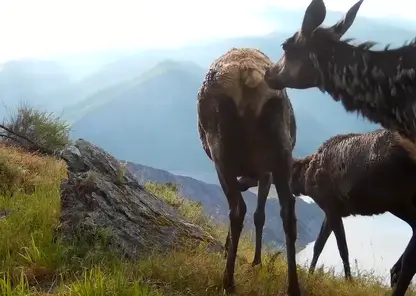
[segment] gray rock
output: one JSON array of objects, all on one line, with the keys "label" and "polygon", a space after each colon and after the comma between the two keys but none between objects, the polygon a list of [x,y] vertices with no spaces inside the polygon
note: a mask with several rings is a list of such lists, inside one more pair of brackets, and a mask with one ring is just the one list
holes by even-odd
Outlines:
[{"label": "gray rock", "polygon": [[68,179],[61,183],[61,223],[59,229],[66,239],[76,239],[89,240],[93,243],[97,239],[104,240],[116,252],[130,258],[140,258],[142,254],[156,250],[164,251],[173,247],[179,248],[186,240],[186,244],[206,241],[216,251],[223,249],[220,243],[198,226],[189,223],[172,207],[145,190],[137,181],[130,172],[123,167],[118,160],[100,148],[80,138],[61,152],[61,157],[68,163]]}]

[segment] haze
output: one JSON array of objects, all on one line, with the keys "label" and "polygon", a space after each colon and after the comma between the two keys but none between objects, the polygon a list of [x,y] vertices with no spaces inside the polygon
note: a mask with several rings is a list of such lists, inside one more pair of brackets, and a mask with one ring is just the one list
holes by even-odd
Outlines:
[{"label": "haze", "polygon": [[[299,8],[303,10],[309,2],[308,0],[285,1],[279,0],[260,0],[256,1],[236,0],[189,1],[183,0],[172,1],[162,0],[110,0],[104,1],[90,0],[86,1],[76,0],[12,0],[0,0],[0,32],[2,47],[0,57],[2,61],[24,57],[43,57],[65,53],[90,51],[102,49],[143,48],[162,47],[180,45],[191,41],[212,38],[270,33],[275,28],[261,16],[270,7]],[[365,0],[360,11],[360,16],[396,18],[414,20],[415,2],[408,0],[395,0],[394,5],[389,1]],[[327,9],[344,11],[355,2],[351,1],[331,0],[326,2]]]}]

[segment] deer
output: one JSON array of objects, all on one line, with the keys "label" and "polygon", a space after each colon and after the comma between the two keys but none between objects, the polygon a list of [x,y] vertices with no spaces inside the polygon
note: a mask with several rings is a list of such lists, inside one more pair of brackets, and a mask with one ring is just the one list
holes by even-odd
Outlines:
[{"label": "deer", "polygon": [[[316,152],[303,158],[293,158],[291,191],[296,196],[305,195],[311,197],[315,202],[325,213],[325,217],[314,245],[312,261],[308,273],[313,273],[320,255],[331,233],[334,232],[338,248],[344,267],[345,279],[352,280],[346,237],[342,218],[354,215],[371,216],[389,212],[409,224],[412,228],[415,237],[416,216],[416,160],[412,145],[409,141],[404,141],[397,132],[393,132],[383,129],[365,133],[353,133],[337,135],[327,140],[319,146]],[[244,177],[239,180],[243,191],[255,186],[255,179]],[[396,290],[393,295],[404,295],[407,286],[401,290]],[[395,274],[392,281],[396,281],[399,274]],[[408,276],[403,273],[409,269],[403,269],[401,276]],[[408,263],[414,264],[415,260],[411,258]],[[407,277],[413,278],[414,271]]]},{"label": "deer", "polygon": [[[383,129],[379,129],[371,132],[343,134],[332,137],[321,145],[314,154],[293,160],[292,191],[295,196],[306,195],[311,197],[326,214],[319,234],[314,246],[313,256],[309,271],[313,273],[319,257],[330,234],[334,232],[341,258],[343,262],[346,279],[351,279],[351,274],[348,250],[342,218],[354,215],[370,216],[389,212],[410,225],[414,232],[416,225],[416,184],[416,164],[412,146],[408,141],[403,141],[398,133]],[[393,292],[399,295],[404,295],[404,292]],[[414,273],[409,276],[411,280]]]},{"label": "deer", "polygon": [[378,124],[387,129],[395,131],[414,142],[416,138],[416,122],[415,118],[416,106],[415,92],[416,88],[416,39],[398,48],[391,49],[389,44],[382,50],[371,50],[377,43],[369,41],[359,44],[351,44],[353,39],[340,39],[351,27],[364,0],[359,1],[351,7],[343,18],[331,27],[321,27],[326,15],[326,8],[323,0],[312,0],[305,12],[301,29],[282,43],[283,54],[276,64],[268,69],[265,74],[266,83],[272,88],[276,89],[289,88],[300,89],[317,88],[342,104],[346,112],[356,112],[371,122]]},{"label": "deer", "polygon": [[265,207],[267,195],[272,182],[275,186],[281,206],[280,213],[284,228],[288,266],[288,296],[301,296],[296,267],[295,243],[297,236],[295,208],[295,198],[290,190],[292,162],[292,153],[296,138],[296,124],[293,109],[285,89],[277,90],[269,88],[263,78],[266,70],[274,64],[261,50],[250,48],[232,48],[212,62],[197,95],[197,112],[198,132],[202,148],[214,165],[220,185],[227,199],[229,207],[229,231],[226,241],[226,261],[222,282],[224,290],[229,294],[235,291],[234,271],[237,251],[246,211],[246,205],[242,196],[239,180],[246,178],[258,180],[259,190],[257,207],[254,217],[256,229],[256,249],[253,265],[261,263],[261,245],[262,231],[265,220]]},{"label": "deer", "polygon": [[[376,43],[369,41],[359,44],[351,44],[351,39],[340,40],[353,23],[364,0],[359,1],[352,6],[341,20],[329,27],[322,27],[326,14],[326,8],[323,0],[312,0],[306,10],[300,29],[282,43],[283,55],[274,65],[266,70],[264,78],[269,87],[278,90],[287,88],[302,89],[317,88],[342,104],[346,112],[356,112],[371,122],[379,124],[384,128],[397,133],[416,152],[416,122],[415,118],[416,106],[414,93],[416,89],[416,39],[395,49],[390,49],[388,45],[382,50],[371,50]],[[410,263],[416,252],[416,239],[412,239],[403,254],[391,269],[391,282],[394,287],[393,296],[402,295],[411,280],[408,276],[414,272]]]}]

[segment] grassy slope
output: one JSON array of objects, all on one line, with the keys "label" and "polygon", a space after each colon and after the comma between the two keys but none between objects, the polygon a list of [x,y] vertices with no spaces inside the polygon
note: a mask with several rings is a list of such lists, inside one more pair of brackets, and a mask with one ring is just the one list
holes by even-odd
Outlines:
[{"label": "grassy slope", "polygon": [[[58,225],[59,209],[59,184],[61,179],[66,177],[66,169],[64,163],[50,158],[27,154],[18,150],[0,146],[0,179],[19,180],[15,185],[26,189],[28,184],[36,184],[36,192],[30,195],[15,193],[13,199],[0,195],[0,217],[9,210],[9,215],[0,220],[0,295],[116,295],[149,296],[170,295],[174,296],[195,295],[221,295],[221,276],[224,265],[224,260],[222,254],[208,254],[203,247],[185,252],[174,251],[164,255],[156,254],[139,262],[129,262],[114,258],[105,249],[105,232],[97,233],[96,245],[92,248],[88,248],[78,241],[69,246],[58,239],[53,243],[53,230]],[[247,238],[243,238],[239,251],[241,258],[237,263],[236,273],[237,295],[284,295],[286,288],[286,266],[281,257],[273,258],[266,255],[264,259],[263,268],[252,268],[249,263],[252,259],[253,249]],[[300,268],[300,278],[304,296],[316,296],[336,295],[355,296],[389,295],[389,291],[382,287],[369,277],[362,277],[353,283],[347,283],[341,278],[335,278],[333,274],[318,272],[313,276],[308,277],[304,270]],[[175,207],[189,220],[206,228],[223,241],[225,234],[225,227],[214,227],[203,214],[199,205],[187,201],[177,196],[174,189],[168,186],[148,183],[146,188]]]}]

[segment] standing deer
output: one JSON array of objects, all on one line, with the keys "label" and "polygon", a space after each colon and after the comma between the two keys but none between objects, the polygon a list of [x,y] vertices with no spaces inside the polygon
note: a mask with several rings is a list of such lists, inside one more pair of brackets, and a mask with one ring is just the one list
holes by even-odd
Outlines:
[{"label": "standing deer", "polygon": [[416,141],[416,77],[415,73],[416,63],[416,44],[414,40],[408,44],[395,49],[389,49],[389,45],[383,50],[370,50],[377,43],[369,41],[356,45],[348,43],[353,39],[345,40],[340,40],[353,23],[363,0],[358,1],[347,13],[344,18],[331,27],[321,27],[326,15],[326,9],[323,0],[312,0],[305,13],[301,29],[282,44],[284,54],[277,63],[266,71],[265,80],[271,88],[278,89],[288,88],[303,89],[317,87],[323,92],[327,92],[335,101],[340,101],[347,112],[358,112],[371,121],[393,131],[397,131],[414,142]]},{"label": "standing deer", "polygon": [[[264,78],[269,87],[277,90],[286,88],[305,89],[317,87],[322,91],[329,93],[334,100],[340,101],[347,112],[357,111],[372,122],[392,131],[397,131],[413,150],[416,151],[416,99],[415,95],[416,87],[416,41],[396,49],[370,50],[375,42],[368,42],[358,45],[350,45],[348,40],[340,40],[353,23],[363,0],[358,1],[355,5],[350,8],[345,17],[334,25],[326,28],[321,26],[326,16],[326,9],[323,0],[312,0],[305,13],[301,29],[282,44],[284,54],[277,63],[266,71]],[[416,268],[416,236],[409,243],[405,251],[390,271],[394,296],[404,295]]]},{"label": "standing deer", "polygon": [[[320,255],[332,231],[334,232],[341,258],[343,262],[346,279],[351,279],[351,274],[348,250],[342,218],[354,215],[361,215],[366,216],[377,215],[389,211],[413,227],[416,222],[416,217],[408,214],[415,210],[416,194],[416,159],[412,145],[397,134],[386,130],[379,129],[371,132],[343,134],[332,137],[319,146],[316,153],[300,158],[295,158],[293,162],[291,191],[296,196],[305,195],[311,197],[325,213],[325,218],[322,224],[320,232],[314,244],[313,256],[309,271],[313,273]],[[246,177],[240,179],[241,187],[243,191],[256,186],[256,180]]]},{"label": "standing deer", "polygon": [[214,164],[220,184],[228,201],[230,223],[227,247],[227,261],[223,276],[223,286],[228,293],[234,291],[234,272],[237,249],[246,211],[246,205],[240,191],[241,187],[237,178],[244,175],[259,181],[259,190],[266,194],[259,194],[257,209],[254,217],[256,228],[256,255],[252,264],[257,264],[261,262],[260,254],[262,230],[265,219],[265,203],[272,176],[279,198],[281,206],[280,212],[286,237],[286,244],[288,264],[288,295],[299,296],[300,292],[296,268],[295,243],[297,237],[295,207],[295,199],[290,189],[293,147],[296,139],[296,125],[292,106],[285,90],[274,90],[268,87],[263,78],[266,70],[273,65],[272,61],[259,50],[247,48],[233,48],[213,62],[198,93],[197,109],[198,119],[198,130],[203,149]]}]

